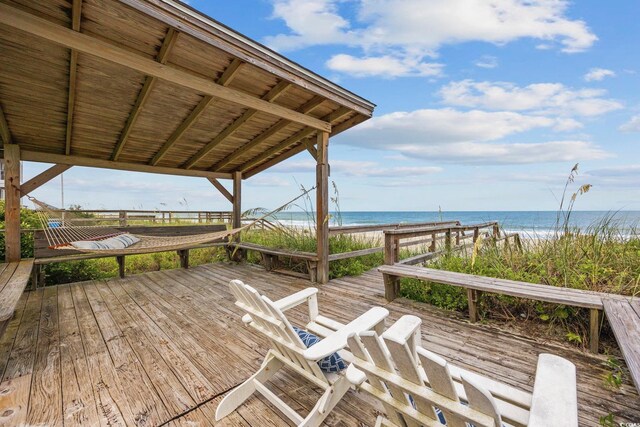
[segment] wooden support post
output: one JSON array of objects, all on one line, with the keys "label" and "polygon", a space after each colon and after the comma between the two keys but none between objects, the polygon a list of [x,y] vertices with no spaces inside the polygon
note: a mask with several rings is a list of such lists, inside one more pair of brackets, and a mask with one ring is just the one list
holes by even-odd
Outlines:
[{"label": "wooden support post", "polygon": [[181,268],[186,269],[190,268],[189,267],[189,249],[186,249],[182,250],[178,250],[177,252],[179,256],[180,260],[180,264]]},{"label": "wooden support post", "polygon": [[495,240],[499,239],[500,235],[500,232],[498,223],[495,223],[493,226],[493,237]]},{"label": "wooden support post", "polygon": [[21,257],[21,248],[20,205],[20,147],[16,144],[4,144],[5,178],[4,176],[5,196],[5,258],[6,262],[10,262],[19,261]]},{"label": "wooden support post", "polygon": [[127,226],[127,212],[125,211],[119,211],[119,226],[123,227]]},{"label": "wooden support post", "polygon": [[522,245],[522,242],[518,233],[517,232],[514,236],[514,240],[515,246],[521,253],[523,249]]},{"label": "wooden support post", "polygon": [[316,233],[317,243],[318,268],[317,277],[318,283],[324,284],[328,282],[329,278],[329,211],[328,174],[329,170],[328,159],[329,132],[318,132],[317,139],[317,155],[316,178],[316,209],[317,217],[316,221],[317,227]]},{"label": "wooden support post", "polygon": [[[386,265],[394,265],[399,256],[398,256],[397,252],[399,248],[397,244],[398,242],[393,235],[387,234],[385,232],[384,261]],[[397,298],[399,292],[400,284],[399,277],[387,274],[383,274],[385,290],[385,299],[390,302]]]},{"label": "wooden support post", "polygon": [[437,233],[432,233],[431,236],[432,240],[430,245],[430,249],[429,249],[431,253],[435,253],[436,251],[437,237]]},{"label": "wooden support post", "polygon": [[467,289],[468,303],[469,317],[471,322],[478,322],[478,304],[481,292],[473,289]]},{"label": "wooden support post", "polygon": [[459,229],[457,232],[456,230],[456,235],[455,240],[456,246],[460,246],[461,236]]},{"label": "wooden support post", "polygon": [[445,251],[449,252],[450,250],[451,252],[451,241],[452,233],[451,229],[447,229],[445,233]]},{"label": "wooden support post", "polygon": [[[232,228],[241,228],[241,217],[242,213],[241,208],[241,196],[242,176],[242,172],[234,172],[233,177],[233,207]],[[236,233],[237,239],[235,240],[240,241],[240,235]]]},{"label": "wooden support post", "polygon": [[117,256],[116,259],[118,264],[119,272],[119,276],[120,278],[124,278],[125,276],[125,256],[121,255],[123,256]]},{"label": "wooden support post", "polygon": [[480,228],[476,227],[474,229],[473,239],[473,243],[475,244],[479,237],[479,229]]},{"label": "wooden support post", "polygon": [[599,347],[600,321],[600,317],[601,315],[600,310],[593,308],[590,311],[590,327],[589,348],[591,353],[597,354]]}]

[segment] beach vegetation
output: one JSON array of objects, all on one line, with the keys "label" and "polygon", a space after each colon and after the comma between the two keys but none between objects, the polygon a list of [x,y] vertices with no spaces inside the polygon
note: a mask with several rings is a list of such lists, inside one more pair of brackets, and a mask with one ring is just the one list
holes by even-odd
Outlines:
[{"label": "beach vegetation", "polygon": [[[496,244],[489,239],[470,249],[451,252],[429,262],[428,267],[450,271],[568,288],[635,296],[640,296],[640,230],[636,224],[629,224],[612,212],[585,228],[574,227],[570,220],[577,200],[591,189],[591,185],[581,185],[574,191],[570,190],[578,170],[577,164],[572,170],[567,180],[560,204],[554,229],[549,235],[522,235],[522,247],[518,248],[506,243]],[[569,342],[581,347],[587,340],[588,310],[488,293],[484,293],[480,301],[479,310],[482,318],[512,321],[519,320],[534,320],[558,331]],[[467,311],[466,291],[458,287],[418,281],[413,279],[402,279],[400,295],[448,309]]]}]

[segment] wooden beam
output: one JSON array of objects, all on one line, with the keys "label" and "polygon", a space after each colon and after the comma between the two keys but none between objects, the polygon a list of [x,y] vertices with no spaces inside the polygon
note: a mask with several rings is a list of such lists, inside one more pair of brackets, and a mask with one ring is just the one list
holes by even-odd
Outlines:
[{"label": "wooden beam", "polygon": [[[191,168],[225,140],[234,133],[245,123],[253,117],[258,111],[253,109],[249,109],[223,130],[211,141],[207,144],[186,162],[183,167],[187,169]],[[283,81],[277,84],[262,97],[262,99],[271,102],[275,101],[280,96],[291,86],[288,82]]]},{"label": "wooden beam", "polygon": [[2,108],[0,107],[0,133],[2,140],[5,145],[11,144],[12,142],[12,138],[11,133]]},{"label": "wooden beam", "polygon": [[[117,161],[137,120],[145,105],[153,88],[157,82],[157,78],[152,76],[147,76],[126,122],[112,155],[112,160]],[[179,33],[172,28],[169,28],[156,58],[156,61],[161,64],[165,64],[171,51],[177,40]]]},{"label": "wooden beam", "polygon": [[[183,122],[176,129],[163,145],[150,162],[151,165],[156,165],[185,133],[197,120],[202,114],[208,106],[209,106],[214,102],[214,98],[211,96],[204,96]],[[234,59],[226,69],[217,81],[217,83],[223,86],[229,85],[237,74],[243,63],[239,59]]]},{"label": "wooden beam", "polygon": [[[282,119],[258,136],[252,141],[244,145],[229,155],[213,166],[210,170],[214,171],[218,171],[225,167],[236,159],[260,144],[269,138],[285,128],[293,122],[288,120]],[[304,114],[308,114],[324,102],[326,99],[319,96],[316,96],[295,110]]]},{"label": "wooden beam", "polygon": [[322,131],[331,132],[331,124],[294,111],[288,108],[273,104],[255,97],[244,92],[219,85],[207,79],[195,76],[185,71],[166,65],[157,62],[89,35],[61,27],[55,23],[23,11],[15,7],[0,2],[0,23],[7,26],[26,33],[37,36],[60,45],[124,66],[142,73],[151,76],[188,88],[204,95],[208,95],[250,108],[293,121]]},{"label": "wooden beam", "polygon": [[[305,128],[273,147],[263,152],[258,156],[242,165],[239,169],[244,172],[258,165],[262,162],[293,144],[301,140],[310,136],[317,131],[310,128]],[[351,113],[351,110],[345,107],[341,107],[336,110],[323,117],[322,120],[327,120],[329,123],[342,117],[347,114]]]},{"label": "wooden beam", "polygon": [[72,167],[71,165],[57,164],[46,170],[22,184],[20,188],[22,198],[23,197],[29,194],[38,188]]},{"label": "wooden beam", "polygon": [[16,144],[5,144],[3,153],[5,166],[4,173],[5,201],[5,258],[6,262],[12,262],[21,260],[20,219],[20,147]]},{"label": "wooden beam", "polygon": [[302,141],[302,144],[316,161],[318,160],[318,153],[313,143],[308,139]]},{"label": "wooden beam", "polygon": [[265,162],[253,169],[249,171],[244,173],[243,176],[247,179],[258,174],[271,167],[289,158],[306,150],[305,144],[300,144],[286,151],[274,158]]},{"label": "wooden beam", "polygon": [[317,147],[318,153],[316,171],[316,222],[317,228],[316,232],[318,264],[317,269],[317,279],[319,283],[323,284],[328,282],[329,278],[329,215],[328,174],[328,156],[329,134],[326,132],[319,132],[317,136]]},{"label": "wooden beam", "polygon": [[[70,155],[71,151],[73,118],[75,105],[75,100],[77,73],[78,52],[72,48],[70,54],[69,72],[68,95],[65,146],[65,153]],[[81,14],[82,0],[73,0],[72,7],[72,16],[71,27],[73,31],[79,32],[80,30],[82,13]]]},{"label": "wooden beam", "polygon": [[182,176],[205,177],[228,179],[232,178],[231,173],[218,173],[209,171],[193,170],[188,170],[176,168],[156,166],[152,166],[145,164],[122,162],[115,162],[110,160],[84,157],[78,156],[73,156],[31,151],[22,151],[22,160],[46,163],[52,163],[69,165],[119,170]]},{"label": "wooden beam", "polygon": [[218,190],[229,202],[233,204],[234,202],[234,197],[217,179],[213,178],[207,178]]},{"label": "wooden beam", "polygon": [[[233,212],[232,227],[237,228],[241,227],[241,217],[242,213],[241,208],[241,196],[242,176],[241,172],[233,172]],[[238,239],[239,241],[239,234]]]}]

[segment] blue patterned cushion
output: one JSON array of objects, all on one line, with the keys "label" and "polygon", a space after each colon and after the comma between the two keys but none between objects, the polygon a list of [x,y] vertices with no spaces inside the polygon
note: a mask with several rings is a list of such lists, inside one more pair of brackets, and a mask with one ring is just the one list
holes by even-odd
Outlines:
[{"label": "blue patterned cushion", "polygon": [[[317,362],[320,368],[323,372],[335,373],[345,369],[347,365],[337,352]],[[307,348],[308,348],[321,341],[320,338],[311,333],[296,327],[293,328]]]}]

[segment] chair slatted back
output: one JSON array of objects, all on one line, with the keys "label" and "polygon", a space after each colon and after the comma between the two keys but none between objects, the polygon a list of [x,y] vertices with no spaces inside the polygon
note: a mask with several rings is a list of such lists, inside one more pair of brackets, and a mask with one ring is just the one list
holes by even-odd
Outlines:
[{"label": "chair slatted back", "polygon": [[329,383],[316,362],[306,360],[303,355],[306,347],[282,311],[267,297],[261,294],[255,289],[239,280],[232,280],[229,285],[232,292],[236,298],[236,305],[244,310],[250,317],[249,325],[258,331],[268,339],[275,353],[291,366],[303,372],[316,378],[324,383]]},{"label": "chair slatted back", "polygon": [[468,404],[462,403],[451,376],[446,361],[438,356],[419,347],[413,348],[405,341],[400,342],[389,338],[382,339],[372,330],[348,337],[348,344],[354,355],[354,366],[366,374],[367,380],[361,387],[375,396],[382,402],[388,419],[395,425],[409,427],[442,425],[437,415],[436,408],[442,411],[449,427],[465,427],[467,422],[476,426],[494,427],[503,425],[492,396],[481,387],[463,378],[464,393]]}]

